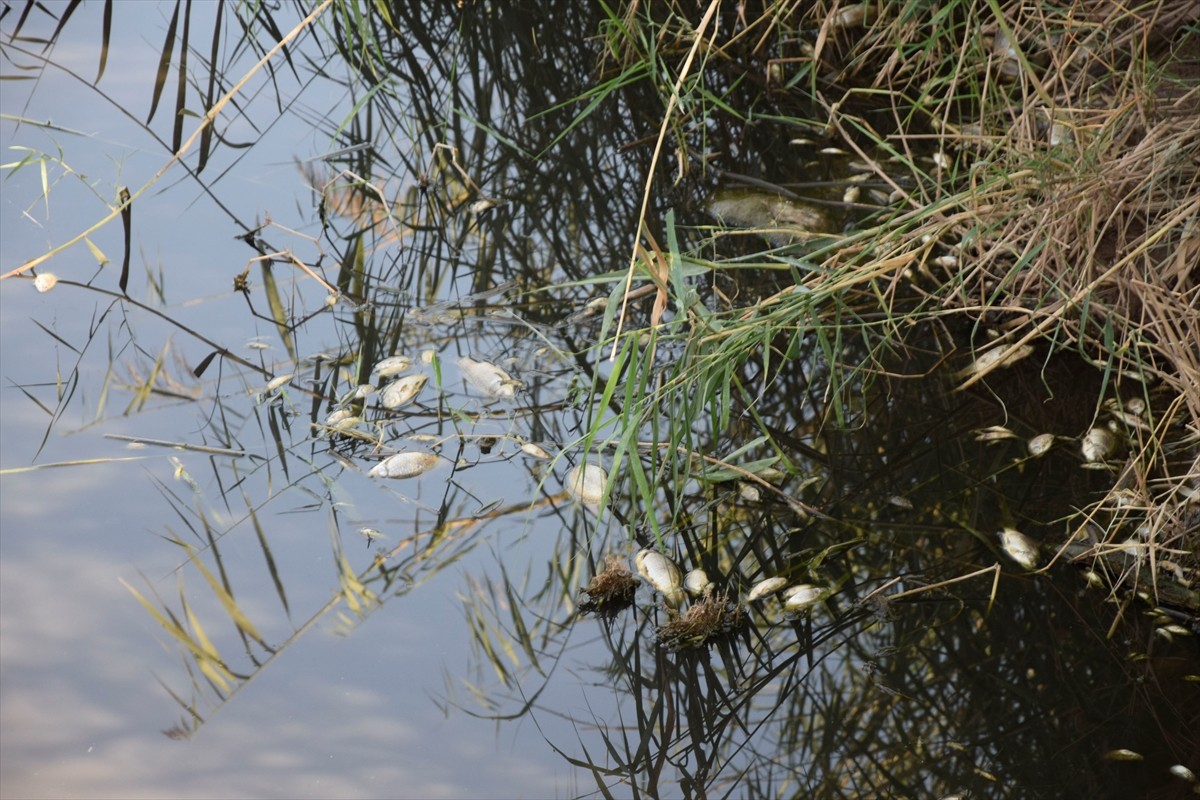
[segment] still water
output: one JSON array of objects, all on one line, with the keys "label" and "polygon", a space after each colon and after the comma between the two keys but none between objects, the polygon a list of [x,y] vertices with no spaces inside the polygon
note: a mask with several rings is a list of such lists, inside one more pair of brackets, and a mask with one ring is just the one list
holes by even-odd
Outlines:
[{"label": "still water", "polygon": [[[777,432],[795,468],[762,487],[739,472],[662,491],[648,508],[613,445],[583,439],[588,427],[621,411],[591,399],[614,369],[601,342],[634,226],[656,110],[636,86],[583,119],[578,101],[596,75],[602,14],[565,6],[563,14],[444,4],[379,27],[384,58],[347,61],[325,38],[304,35],[249,84],[244,102],[225,113],[198,178],[173,168],[133,202],[128,298],[118,289],[125,246],[120,218],[88,235],[104,266],[83,242],[43,264],[60,285],[41,294],[25,276],[0,283],[0,433],[5,473],[0,484],[0,792],[6,797],[557,797],[561,796],[1126,797],[1188,790],[1168,767],[1200,768],[1195,642],[1165,642],[1135,617],[1108,634],[1115,610],[1068,565],[1032,576],[1001,554],[992,535],[1010,519],[1046,526],[1100,483],[1062,452],[1032,462],[1017,443],[977,442],[968,432],[1001,422],[1002,401],[1043,390],[1017,375],[991,393],[947,395],[936,381],[875,386],[837,429],[815,436],[823,401],[820,361],[809,344],[772,372],[756,410]],[[1,215],[4,273],[71,238],[106,215],[122,187],[143,188],[170,159],[175,85],[170,81],[150,124],[151,91],[174,5],[131,15],[118,6],[105,74],[95,90],[102,6],[83,6],[48,52],[29,38],[5,42],[5,81],[0,137],[6,168]],[[610,554],[628,562],[642,546],[665,547],[684,569],[703,566],[732,605],[766,576],[816,584],[832,594],[809,613],[786,614],[777,596],[743,606],[741,625],[710,646],[676,651],[657,645],[656,631],[672,614],[648,585],[612,616],[580,613],[581,590]],[[206,54],[217,25],[225,86],[249,71],[272,37],[252,45],[207,3],[192,10],[193,48]],[[651,214],[699,242],[715,177],[695,174],[654,198]],[[694,451],[764,468],[776,460],[735,415],[726,427],[695,432]],[[425,381],[403,405],[354,394],[361,383],[386,384],[373,365],[397,354]],[[569,469],[600,464],[614,477],[601,504],[580,502],[566,491]],[[418,476],[388,480],[367,474],[392,452],[429,453]],[[757,132],[739,172],[770,166],[779,142]],[[183,137],[194,131],[205,83],[185,89]],[[465,357],[505,371],[496,382],[468,380]],[[22,36],[49,37],[54,20],[31,18]],[[329,415],[343,409],[358,420],[336,429]],[[301,19],[284,11],[275,18],[284,33]]]}]

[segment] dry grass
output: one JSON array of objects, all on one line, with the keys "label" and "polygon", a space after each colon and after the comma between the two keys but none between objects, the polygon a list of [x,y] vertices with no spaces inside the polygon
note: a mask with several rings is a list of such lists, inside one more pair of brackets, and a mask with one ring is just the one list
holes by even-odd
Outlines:
[{"label": "dry grass", "polygon": [[[1035,343],[1056,358],[1084,359],[1102,373],[1105,396],[1069,400],[1094,403],[1097,424],[1109,422],[1104,402],[1139,398],[1149,410],[1143,422],[1121,426],[1129,444],[1124,462],[1113,464],[1110,494],[1077,513],[1070,531],[1091,530],[1094,543],[1084,558],[1094,558],[1136,536],[1143,565],[1120,574],[1154,593],[1163,582],[1194,586],[1200,579],[1200,203],[1200,6],[1193,0],[1130,3],[1081,1],[1053,7],[1024,2],[771,3],[755,17],[741,5],[737,21],[727,18],[709,47],[709,59],[766,60],[768,87],[776,64],[799,76],[787,89],[816,100],[826,111],[825,138],[875,168],[873,178],[901,197],[891,212],[875,216],[872,229],[843,243],[803,282],[809,292],[840,290],[868,305],[883,303],[898,335],[908,321],[961,317],[995,330],[1013,349]],[[746,325],[761,325],[776,306],[801,298],[793,287],[767,299],[738,319]],[[923,298],[915,311],[900,298],[914,288]],[[922,272],[915,288],[906,277]]]}]

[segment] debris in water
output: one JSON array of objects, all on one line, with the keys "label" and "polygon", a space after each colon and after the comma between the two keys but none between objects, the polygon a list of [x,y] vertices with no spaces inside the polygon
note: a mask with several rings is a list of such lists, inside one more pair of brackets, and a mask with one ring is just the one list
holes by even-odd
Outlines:
[{"label": "debris in water", "polygon": [[710,592],[704,598],[693,604],[682,614],[658,629],[657,635],[659,643],[666,648],[673,651],[704,646],[734,631],[745,622],[744,613],[724,595]]},{"label": "debris in water", "polygon": [[47,272],[36,275],[34,279],[34,286],[38,292],[44,293],[52,290],[56,285],[58,280],[55,274]]},{"label": "debris in water", "polygon": [[610,615],[631,605],[634,597],[638,582],[633,576],[624,559],[613,555],[608,555],[605,559],[604,569],[593,577],[583,591],[590,598],[580,605],[580,612],[585,613],[598,613]]}]

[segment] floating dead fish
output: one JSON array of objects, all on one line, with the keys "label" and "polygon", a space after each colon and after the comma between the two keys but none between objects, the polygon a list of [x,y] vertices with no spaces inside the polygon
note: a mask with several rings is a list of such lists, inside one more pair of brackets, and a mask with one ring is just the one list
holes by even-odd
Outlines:
[{"label": "floating dead fish", "polygon": [[1123,748],[1118,748],[1107,752],[1104,756],[1105,760],[1120,761],[1140,761],[1144,759],[1143,755],[1135,751]]},{"label": "floating dead fish", "polygon": [[358,533],[362,536],[366,538],[369,546],[374,539],[386,539],[387,537],[377,530],[369,527],[363,527],[358,529]]},{"label": "floating dead fish", "polygon": [[544,459],[550,459],[551,457],[544,449],[537,445],[529,442],[521,444],[521,451],[525,454],[533,458]]},{"label": "floating dead fish", "polygon": [[469,213],[477,215],[485,212],[494,208],[505,204],[505,201],[485,197],[470,204],[468,208]]},{"label": "floating dead fish", "polygon": [[1116,438],[1110,431],[1101,427],[1093,427],[1086,433],[1081,441],[1081,451],[1085,461],[1093,463],[1103,461],[1116,450]]},{"label": "floating dead fish", "polygon": [[681,572],[672,560],[654,550],[647,548],[640,551],[635,558],[635,564],[638,572],[654,589],[662,594],[670,605],[678,606],[683,597]]},{"label": "floating dead fish", "polygon": [[465,356],[458,359],[457,363],[465,380],[472,386],[490,397],[501,399],[514,399],[516,389],[523,387],[523,383],[515,379],[511,375],[501,368],[489,363],[480,361]]},{"label": "floating dead fish", "polygon": [[266,393],[271,393],[279,389],[291,381],[294,376],[294,373],[289,373],[275,377],[266,385]]},{"label": "floating dead fish", "polygon": [[1050,147],[1072,144],[1075,140],[1073,129],[1064,122],[1056,120],[1050,125],[1049,140]]},{"label": "floating dead fish", "polygon": [[1005,368],[1026,357],[1033,353],[1034,348],[1027,344],[1016,347],[1001,344],[976,357],[972,364],[962,370],[957,374],[960,379],[982,374],[997,368]]},{"label": "floating dead fish", "polygon": [[992,442],[1018,438],[1013,431],[1002,426],[996,426],[991,426],[974,431],[974,437],[976,441],[983,442]]},{"label": "floating dead fish", "polygon": [[888,503],[893,506],[906,510],[913,510],[914,507],[912,502],[907,498],[899,495],[895,495],[888,498]]},{"label": "floating dead fish", "polygon": [[1169,770],[1170,774],[1189,782],[1197,782],[1197,776],[1189,769],[1182,765],[1177,764],[1170,767]]},{"label": "floating dead fish", "polygon": [[1035,436],[1028,440],[1027,447],[1029,454],[1034,457],[1039,457],[1043,455],[1052,448],[1054,441],[1054,435],[1049,433],[1044,433]]},{"label": "floating dead fish", "polygon": [[378,477],[394,479],[412,478],[420,475],[432,468],[438,463],[438,457],[430,453],[414,451],[398,453],[382,461],[371,469],[367,474],[371,477]]},{"label": "floating dead fish", "polygon": [[334,432],[343,432],[352,428],[361,422],[361,418],[354,413],[352,409],[344,408],[335,411],[328,415],[322,423],[324,427],[329,429]]},{"label": "floating dead fish", "polygon": [[51,291],[56,285],[58,280],[55,274],[47,272],[36,275],[34,279],[34,286],[38,292],[43,293]]},{"label": "floating dead fish", "polygon": [[1000,532],[1000,544],[1005,553],[1021,566],[1028,570],[1037,569],[1039,556],[1037,543],[1025,535],[1011,528],[1006,528]]},{"label": "floating dead fish", "polygon": [[608,474],[604,468],[594,464],[574,466],[567,474],[565,484],[566,490],[571,497],[580,502],[592,505],[598,504],[602,500],[607,486]]},{"label": "floating dead fish", "polygon": [[835,30],[860,27],[874,17],[874,3],[860,3],[842,8],[828,18],[828,25],[831,30]]},{"label": "floating dead fish", "polygon": [[405,356],[396,355],[382,359],[374,366],[374,372],[381,378],[387,378],[396,376],[408,371],[412,368],[412,360]]},{"label": "floating dead fish", "polygon": [[761,501],[761,493],[758,486],[747,482],[739,482],[738,487],[738,495],[743,501],[754,503]]},{"label": "floating dead fish", "polygon": [[413,401],[424,387],[428,380],[427,376],[418,374],[398,379],[384,387],[380,394],[380,401],[384,408],[391,410],[396,410]]},{"label": "floating dead fish", "polygon": [[943,169],[947,169],[950,167],[951,163],[950,159],[945,152],[939,150],[933,154],[932,159],[936,167]]},{"label": "floating dead fish", "polygon": [[809,584],[800,584],[786,588],[783,592],[783,605],[786,610],[796,612],[808,610],[825,599],[829,594],[828,589]]},{"label": "floating dead fish", "polygon": [[781,589],[787,585],[787,579],[780,577],[771,577],[763,580],[754,585],[751,589],[746,599],[747,603],[753,602],[757,600]]},{"label": "floating dead fish", "polygon": [[843,202],[849,204],[857,203],[861,195],[861,188],[857,186],[849,186],[844,191],[842,199]]},{"label": "floating dead fish", "polygon": [[697,568],[688,572],[684,577],[683,586],[687,593],[693,597],[698,597],[704,594],[712,585],[705,570],[701,568]]},{"label": "floating dead fish", "polygon": [[1106,403],[1106,409],[1110,416],[1127,427],[1133,429],[1138,429],[1148,432],[1152,429],[1148,422],[1141,418],[1138,414],[1127,411],[1122,408],[1117,401],[1111,400]]},{"label": "floating dead fish", "polygon": [[723,224],[737,227],[761,229],[764,236],[773,243],[781,245],[831,232],[835,226],[824,209],[770,192],[742,189],[726,189],[717,191],[709,202],[707,208],[710,214]]}]

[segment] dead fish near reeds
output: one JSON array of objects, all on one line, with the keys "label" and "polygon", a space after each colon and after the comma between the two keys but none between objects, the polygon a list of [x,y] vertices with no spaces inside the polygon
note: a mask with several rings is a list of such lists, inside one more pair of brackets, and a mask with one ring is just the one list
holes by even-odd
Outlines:
[{"label": "dead fish near reeds", "polygon": [[471,386],[490,397],[500,399],[514,399],[517,388],[522,388],[524,384],[499,367],[489,363],[476,360],[465,356],[458,359],[457,363],[464,379]]},{"label": "dead fish near reeds", "polygon": [[586,464],[573,467],[567,474],[565,482],[566,491],[572,498],[579,502],[590,505],[596,505],[600,503],[606,491],[608,479],[608,474],[604,468],[594,464]]},{"label": "dead fish near reeds", "polygon": [[1006,368],[1033,353],[1034,349],[1031,345],[1026,344],[1015,347],[1004,345],[998,345],[987,351],[977,356],[971,364],[957,373],[958,379],[969,378],[985,374],[993,369]]},{"label": "dead fish near reeds", "polygon": [[1039,457],[1043,455],[1051,449],[1055,438],[1053,434],[1047,433],[1043,433],[1030,438],[1027,443],[1027,448],[1031,457]]},{"label": "dead fish near reeds", "polygon": [[343,408],[334,411],[328,415],[320,425],[320,426],[328,431],[331,435],[343,433],[352,429],[362,422],[362,418],[354,413],[353,409]]},{"label": "dead fish near reeds", "polygon": [[800,584],[786,588],[782,593],[784,610],[796,613],[809,610],[827,598],[830,593],[828,589],[810,584]]},{"label": "dead fish near reeds", "polygon": [[707,211],[724,225],[755,229],[775,245],[784,245],[826,234],[833,230],[831,219],[823,209],[770,192],[741,189],[727,189],[716,192],[708,204]]},{"label": "dead fish near reeds", "polygon": [[999,533],[1001,547],[1008,556],[1025,569],[1032,570],[1038,568],[1039,552],[1037,543],[1029,537],[1011,528],[1005,528]]},{"label": "dead fish near reeds", "polygon": [[1116,438],[1108,429],[1101,427],[1093,427],[1087,431],[1081,441],[1081,452],[1085,461],[1091,463],[1103,462],[1115,451],[1117,444]]},{"label": "dead fish near reeds", "polygon": [[385,459],[371,469],[367,474],[371,477],[376,477],[394,479],[403,479],[417,477],[435,466],[438,462],[439,458],[431,453],[417,451],[398,453]]},{"label": "dead fish near reeds", "polygon": [[382,389],[380,393],[380,401],[384,408],[395,411],[413,401],[427,383],[428,377],[424,375],[413,375],[395,380]]},{"label": "dead fish near reeds", "polygon": [[699,597],[710,591],[713,585],[705,570],[701,568],[695,568],[687,573],[684,577],[683,586],[687,593],[694,598]]},{"label": "dead fish near reeds", "polygon": [[381,378],[387,378],[396,376],[408,371],[412,368],[412,359],[406,356],[395,355],[383,359],[376,363],[373,371]]},{"label": "dead fish near reeds", "polygon": [[747,603],[753,602],[777,591],[781,589],[787,585],[787,579],[782,577],[772,577],[760,581],[752,587],[746,599]]},{"label": "dead fish near reeds", "polygon": [[827,23],[830,30],[840,30],[861,27],[874,19],[876,15],[874,3],[861,3],[845,6],[829,16]]},{"label": "dead fish near reeds", "polygon": [[635,556],[635,563],[638,573],[657,591],[663,595],[669,605],[676,607],[681,603],[684,593],[682,589],[682,577],[679,569],[672,560],[661,553],[646,547]]}]

